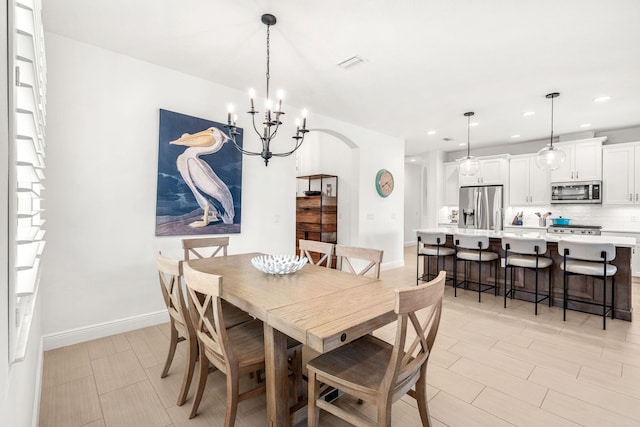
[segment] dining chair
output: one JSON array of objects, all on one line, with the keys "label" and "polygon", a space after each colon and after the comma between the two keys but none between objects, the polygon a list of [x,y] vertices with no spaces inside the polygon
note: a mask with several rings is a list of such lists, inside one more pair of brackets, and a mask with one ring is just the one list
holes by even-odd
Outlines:
[{"label": "dining chair", "polygon": [[165,257],[159,252],[156,257],[162,293],[170,318],[170,342],[168,355],[160,378],[166,377],[172,363],[178,343],[185,340],[187,344],[187,353],[186,362],[181,389],[178,395],[177,405],[181,406],[185,401],[192,379],[197,356],[197,342],[192,324],[188,315],[187,304],[181,288],[182,266],[182,261]]},{"label": "dining chair", "polygon": [[[300,257],[306,257],[311,265],[318,265],[320,266],[324,263],[327,268],[331,268],[333,262],[334,244],[332,243],[300,239],[298,243],[300,253]],[[315,258],[318,261],[314,261]]]},{"label": "dining chair", "polygon": [[[373,425],[389,427],[391,423],[391,405],[406,394],[416,399],[422,426],[431,426],[427,396],[427,365],[437,333],[441,315],[443,294],[446,276],[444,270],[432,281],[417,286],[395,289],[395,311],[397,318],[397,326],[394,343],[389,343],[371,335],[367,335],[309,361],[307,367],[309,373],[308,426],[318,426],[319,410],[324,410],[356,426],[369,426]],[[340,390],[346,394],[377,406],[377,423],[373,424],[367,419],[362,419],[357,411],[348,411],[321,398],[320,391],[321,383]]]},{"label": "dining chair", "polygon": [[[263,323],[256,319],[243,323],[232,328],[225,328],[225,315],[222,304],[222,276],[205,273],[194,269],[186,263],[183,268],[188,295],[189,311],[199,345],[199,364],[198,385],[189,418],[195,417],[204,392],[210,365],[219,370],[226,376],[226,385],[227,395],[224,427],[230,427],[234,425],[239,402],[257,395],[265,391],[265,382],[254,382],[254,387],[240,393],[239,377],[265,369]],[[301,344],[293,339],[288,339],[288,362],[294,377],[294,384],[300,384],[302,376]]]},{"label": "dining chair", "polygon": [[[336,269],[341,270],[345,269],[353,274],[361,275],[365,275],[372,271],[374,277],[379,279],[380,275],[380,267],[383,256],[383,250],[356,247],[340,245],[336,245],[335,252],[337,258]],[[359,267],[366,262],[369,262],[363,267]]]},{"label": "dining chair", "polygon": [[[227,250],[229,243],[229,236],[225,237],[194,238],[186,239],[182,239],[182,245],[184,252],[184,260],[194,259],[198,259],[217,256],[221,251],[223,256],[227,256]],[[207,256],[206,252],[211,249],[211,251]]]}]

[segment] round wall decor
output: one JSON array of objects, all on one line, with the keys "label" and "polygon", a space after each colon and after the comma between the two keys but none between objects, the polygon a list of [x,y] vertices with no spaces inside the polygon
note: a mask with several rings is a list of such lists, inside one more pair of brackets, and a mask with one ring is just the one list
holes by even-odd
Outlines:
[{"label": "round wall decor", "polygon": [[392,192],[394,188],[394,180],[393,176],[389,171],[385,169],[380,169],[377,173],[375,181],[376,189],[378,193],[381,197],[385,197],[389,196]]}]

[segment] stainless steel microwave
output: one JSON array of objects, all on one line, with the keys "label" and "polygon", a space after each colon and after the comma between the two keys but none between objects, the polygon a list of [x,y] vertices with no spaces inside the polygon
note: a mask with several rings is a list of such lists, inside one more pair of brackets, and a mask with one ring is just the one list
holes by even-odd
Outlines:
[{"label": "stainless steel microwave", "polygon": [[575,181],[573,182],[555,182],[551,184],[551,204],[598,204],[602,203],[602,181]]}]

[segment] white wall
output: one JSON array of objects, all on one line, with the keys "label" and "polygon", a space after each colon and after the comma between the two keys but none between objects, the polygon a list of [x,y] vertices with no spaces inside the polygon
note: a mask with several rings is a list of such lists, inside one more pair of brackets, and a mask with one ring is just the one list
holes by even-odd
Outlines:
[{"label": "white wall", "polygon": [[[246,105],[244,93],[46,32],[49,89],[48,98],[47,236],[49,243],[45,252],[42,278],[44,335],[53,335],[92,325],[156,313],[164,309],[155,272],[154,253],[159,249],[171,256],[180,257],[180,237],[158,238],[154,237],[158,126],[158,109],[162,108],[204,118],[225,120],[227,103]],[[313,127],[334,130],[357,142],[361,166],[356,170],[358,187],[351,188],[351,194],[359,192],[359,230],[355,244],[384,248],[386,266],[402,264],[402,168],[404,148],[401,141],[321,116],[313,115],[308,118]],[[242,234],[231,235],[230,252],[262,251],[272,253],[293,252],[295,244],[296,157],[273,158],[267,168],[259,157],[244,157]],[[376,171],[384,167],[395,173],[397,188],[393,195],[383,200],[377,196],[373,182]],[[318,135],[304,144],[322,143],[325,138]],[[340,184],[340,197],[349,189],[350,183]],[[246,145],[257,144],[257,137],[252,141],[245,131]],[[318,166],[322,172],[332,173],[328,166]],[[326,164],[330,165],[337,160],[328,158]]]},{"label": "white wall", "polygon": [[424,195],[423,176],[423,167],[421,164],[405,163],[405,170],[404,217],[404,244],[408,245],[416,242],[416,235],[415,230],[421,228],[422,205]]}]

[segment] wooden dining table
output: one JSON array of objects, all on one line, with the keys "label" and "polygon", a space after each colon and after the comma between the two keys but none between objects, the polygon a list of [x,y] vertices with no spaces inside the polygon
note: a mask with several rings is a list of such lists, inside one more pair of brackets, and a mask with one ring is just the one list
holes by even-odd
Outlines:
[{"label": "wooden dining table", "polygon": [[350,342],[395,320],[394,307],[396,284],[366,276],[361,276],[309,264],[293,274],[279,275],[265,274],[251,264],[251,258],[262,254],[251,253],[187,261],[195,270],[222,276],[222,298],[251,314],[264,323],[264,331],[268,427],[290,426],[287,354],[287,336],[295,339],[319,353],[324,353]]}]

